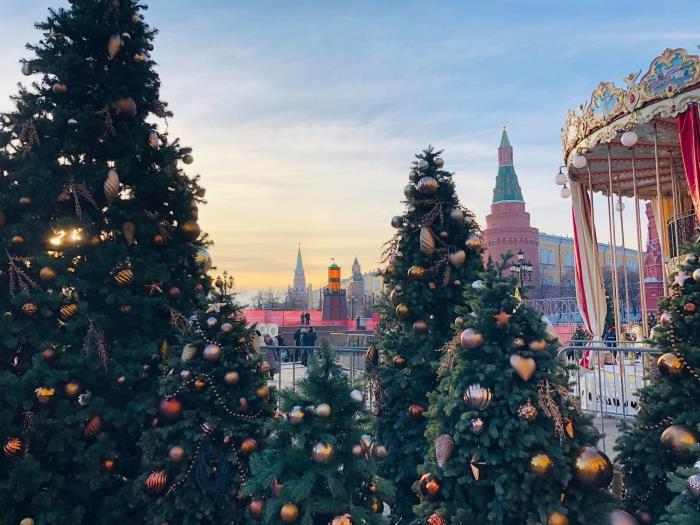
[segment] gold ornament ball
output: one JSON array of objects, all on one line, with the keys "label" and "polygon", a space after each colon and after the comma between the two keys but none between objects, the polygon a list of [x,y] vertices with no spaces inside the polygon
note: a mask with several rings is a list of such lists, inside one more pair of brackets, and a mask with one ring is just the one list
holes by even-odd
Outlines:
[{"label": "gold ornament ball", "polygon": [[185,457],[185,451],[183,447],[177,445],[170,448],[168,454],[169,459],[174,463],[178,463],[182,461]]},{"label": "gold ornament ball", "polygon": [[230,371],[225,374],[224,379],[226,383],[230,385],[236,384],[240,381],[240,376],[238,372],[234,371]]},{"label": "gold ornament ball", "polygon": [[409,268],[407,274],[408,278],[414,280],[420,280],[424,278],[426,274],[425,268],[418,266],[413,266]]},{"label": "gold ornament ball", "polygon": [[207,361],[214,362],[219,360],[222,354],[222,350],[220,346],[216,344],[211,343],[206,346],[203,351],[203,356]]},{"label": "gold ornament ball", "polygon": [[383,511],[383,503],[376,498],[373,498],[371,502],[369,507],[372,512],[377,513],[382,513]]},{"label": "gold ornament ball", "polygon": [[425,412],[425,408],[422,406],[418,404],[413,404],[408,408],[408,412],[411,417],[415,419],[418,419],[422,417],[424,412]]},{"label": "gold ornament ball", "polygon": [[119,114],[123,114],[128,117],[134,117],[137,113],[137,106],[132,97],[128,97],[118,99],[115,105],[117,109]]},{"label": "gold ornament ball", "polygon": [[201,229],[196,221],[185,221],[178,226],[178,230],[180,234],[187,242],[191,242],[197,239],[201,233]]},{"label": "gold ornament ball", "polygon": [[197,378],[193,383],[196,390],[201,390],[206,387],[206,383],[203,379],[199,378]]},{"label": "gold ornament ball", "polygon": [[76,397],[79,393],[81,388],[79,383],[72,381],[65,385],[64,390],[66,396],[71,398]]},{"label": "gold ornament ball", "polygon": [[52,399],[55,395],[55,389],[50,387],[38,387],[35,391],[35,396],[37,400],[41,404],[48,404]]},{"label": "gold ornament ball", "polygon": [[543,453],[532,455],[530,462],[530,470],[536,475],[541,477],[547,475],[551,471],[553,467],[553,462],[549,455]]},{"label": "gold ornament ball", "polygon": [[241,452],[245,455],[251,455],[257,448],[257,443],[255,439],[251,438],[246,438],[242,443],[240,448]]},{"label": "gold ornament ball", "polygon": [[396,355],[392,360],[393,365],[398,369],[404,369],[407,365],[407,361],[405,357],[400,355]]},{"label": "gold ornament ball", "polygon": [[410,309],[408,305],[401,303],[403,304],[399,304],[396,308],[396,314],[400,319],[404,319],[408,317],[410,313]]},{"label": "gold ornament ball", "polygon": [[578,455],[575,460],[574,469],[574,476],[577,481],[588,488],[599,489],[607,487],[612,480],[613,474],[612,463],[606,455],[594,447],[585,447],[580,450]]},{"label": "gold ornament ball", "polygon": [[11,238],[11,242],[14,246],[18,246],[23,244],[24,243],[24,239],[22,236],[16,235]]},{"label": "gold ornament ball", "polygon": [[700,268],[696,269],[695,269],[692,274],[692,279],[696,282],[700,282]]},{"label": "gold ornament ball", "polygon": [[683,363],[673,352],[668,352],[659,357],[657,361],[657,366],[660,373],[666,376],[678,376],[682,374],[683,370]]},{"label": "gold ornament ball", "polygon": [[537,417],[538,412],[535,406],[528,401],[526,404],[520,406],[518,410],[518,416],[522,421],[530,422],[534,421]]},{"label": "gold ornament ball", "polygon": [[569,525],[568,517],[564,514],[559,512],[553,512],[549,514],[547,521],[547,525]]},{"label": "gold ornament ball", "polygon": [[46,267],[42,267],[39,273],[39,276],[42,282],[47,283],[52,282],[57,276],[57,272],[52,268],[48,266],[44,266]]},{"label": "gold ornament ball", "polygon": [[359,458],[363,456],[364,452],[364,451],[363,447],[359,444],[357,444],[352,447],[352,453],[355,457]]},{"label": "gold ornament ball", "polygon": [[183,156],[183,159],[182,159],[185,164],[188,165],[192,164],[194,160],[193,156],[191,154],[187,154]]},{"label": "gold ornament ball", "polygon": [[639,525],[636,519],[625,511],[617,509],[611,513],[609,517],[609,521],[610,525]]},{"label": "gold ornament ball", "polygon": [[313,446],[312,451],[312,459],[316,462],[321,464],[325,464],[330,462],[333,458],[335,454],[334,447],[330,444],[322,442],[318,442]]},{"label": "gold ornament ball", "polygon": [[20,525],[35,525],[35,520],[29,517],[28,517],[26,518],[25,518],[20,521]]},{"label": "gold ornament ball", "polygon": [[280,518],[286,523],[293,523],[298,519],[299,515],[299,509],[295,503],[289,502],[282,506],[280,513]]},{"label": "gold ornament ball", "polygon": [[102,470],[106,472],[112,472],[114,468],[115,464],[115,460],[111,458],[110,458],[103,460],[100,465]]},{"label": "gold ornament ball", "polygon": [[676,424],[677,425],[672,425],[665,429],[661,435],[660,439],[663,446],[669,449],[675,454],[680,457],[687,456],[690,448],[697,444],[697,439],[690,428],[686,425]]},{"label": "gold ornament ball", "polygon": [[159,408],[159,412],[162,417],[167,420],[173,421],[179,418],[182,413],[182,404],[179,400],[175,398],[169,399],[163,399],[160,403]]},{"label": "gold ornament ball", "polygon": [[304,414],[303,409],[299,406],[294,406],[291,410],[288,415],[288,420],[291,424],[296,425],[302,423],[304,418]]},{"label": "gold ornament ball", "polygon": [[466,328],[460,335],[460,342],[462,347],[466,349],[474,349],[480,347],[483,343],[483,336],[471,328]]},{"label": "gold ornament ball", "polygon": [[269,395],[269,389],[267,386],[263,385],[259,387],[258,387],[256,391],[257,398],[258,397],[262,399],[267,399]]},{"label": "gold ornament ball", "polygon": [[326,403],[322,403],[318,405],[317,405],[315,409],[315,413],[317,416],[327,418],[325,417],[330,417],[332,411],[330,405]]},{"label": "gold ornament ball", "polygon": [[388,450],[386,446],[384,445],[376,445],[373,450],[373,452],[375,456],[378,460],[382,460],[386,458],[388,454]]}]

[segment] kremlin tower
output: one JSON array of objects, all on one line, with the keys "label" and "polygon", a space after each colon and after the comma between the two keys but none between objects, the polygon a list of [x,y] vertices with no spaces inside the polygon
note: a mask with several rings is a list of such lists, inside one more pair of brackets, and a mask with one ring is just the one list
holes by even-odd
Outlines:
[{"label": "kremlin tower", "polygon": [[530,215],[525,210],[525,203],[514,167],[513,160],[513,150],[504,127],[498,152],[498,158],[499,166],[494,189],[491,207],[491,213],[486,216],[486,227],[483,231],[483,237],[486,250],[486,256],[492,257],[495,262],[501,263],[501,255],[509,251],[514,255],[521,249],[524,254],[524,259],[532,264],[533,268],[530,285],[539,287],[539,230],[530,226]]}]

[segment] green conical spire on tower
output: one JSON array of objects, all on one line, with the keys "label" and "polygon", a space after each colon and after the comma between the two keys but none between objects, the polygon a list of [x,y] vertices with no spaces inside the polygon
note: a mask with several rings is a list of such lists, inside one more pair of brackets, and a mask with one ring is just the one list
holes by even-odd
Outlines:
[{"label": "green conical spire on tower", "polygon": [[493,194],[493,203],[508,201],[524,202],[521,190],[513,164],[513,150],[504,126],[502,134],[500,145],[498,149],[499,167]]},{"label": "green conical spire on tower", "polygon": [[304,271],[302,260],[302,256],[301,252],[300,243],[298,247],[298,252],[296,264],[295,273],[303,273]]}]

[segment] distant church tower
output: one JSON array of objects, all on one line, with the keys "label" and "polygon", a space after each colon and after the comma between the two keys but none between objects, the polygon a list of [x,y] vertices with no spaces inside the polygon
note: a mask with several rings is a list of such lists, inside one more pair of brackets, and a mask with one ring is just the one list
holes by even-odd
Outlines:
[{"label": "distant church tower", "polygon": [[289,307],[295,309],[308,309],[309,305],[309,290],[307,289],[301,251],[301,250],[299,245],[293,282],[293,286],[288,288]]},{"label": "distant church tower", "polygon": [[354,319],[365,316],[364,291],[364,277],[363,277],[360,264],[357,258],[355,258],[352,267],[352,278],[347,288],[348,308],[348,313],[351,319]]},{"label": "distant church tower", "polygon": [[486,215],[486,228],[482,231],[487,253],[486,256],[491,256],[496,263],[501,263],[501,255],[510,250],[514,256],[519,250],[523,251],[525,260],[529,260],[533,266],[533,271],[530,283],[533,286],[539,286],[539,231],[530,225],[530,215],[525,210],[525,203],[514,167],[513,158],[513,150],[504,127],[498,152],[498,161],[499,165],[494,189],[490,215]]}]

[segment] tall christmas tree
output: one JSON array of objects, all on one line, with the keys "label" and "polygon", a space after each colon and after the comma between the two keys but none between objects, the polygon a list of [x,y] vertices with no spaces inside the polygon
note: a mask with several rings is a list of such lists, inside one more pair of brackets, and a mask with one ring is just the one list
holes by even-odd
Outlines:
[{"label": "tall christmas tree", "polygon": [[153,428],[145,432],[141,440],[144,456],[145,470],[136,489],[136,498],[146,499],[147,523],[158,525],[164,522],[184,525],[245,523],[245,502],[240,488],[248,476],[248,458],[262,442],[263,423],[273,415],[274,405],[267,383],[270,367],[255,350],[253,343],[256,336],[252,328],[247,328],[243,312],[229,299],[227,282],[217,278],[218,294],[212,294],[210,303],[190,319],[188,328],[176,349],[161,367],[161,398]]},{"label": "tall christmas tree", "polygon": [[417,156],[409,175],[410,182],[404,189],[406,208],[404,214],[393,218],[391,223],[398,231],[386,245],[384,278],[390,292],[380,307],[381,322],[377,331],[377,343],[368,353],[368,370],[378,397],[377,438],[388,447],[388,458],[380,464],[380,473],[397,487],[397,497],[392,509],[394,520],[410,521],[413,506],[417,501],[411,488],[416,476],[416,468],[421,462],[426,450],[423,434],[425,430],[424,412],[428,405],[427,395],[437,384],[436,370],[439,355],[436,351],[450,339],[455,306],[463,303],[462,285],[471,283],[482,266],[478,233],[472,214],[460,206],[451,173],[444,170],[441,152],[430,147]]},{"label": "tall christmas tree", "polygon": [[192,162],[191,151],[161,132],[157,120],[171,116],[159,95],[160,82],[150,53],[155,32],[142,21],[143,6],[135,0],[73,0],[70,8],[51,9],[46,21],[36,25],[45,35],[38,44],[27,46],[34,55],[22,64],[22,72],[33,77],[32,87],[20,87],[13,112],[0,116],[0,434],[4,443],[0,497],[4,523],[17,523],[26,517],[40,524],[130,522],[132,509],[116,499],[126,481],[141,473],[138,441],[157,389],[159,350],[168,347],[166,336],[194,308],[197,295],[209,289],[204,275],[210,264],[197,222],[197,204],[205,192],[180,167]]},{"label": "tall christmas tree", "polygon": [[629,509],[638,513],[643,523],[653,523],[661,517],[674,496],[667,483],[667,474],[679,468],[692,465],[700,456],[697,445],[700,434],[700,413],[698,401],[700,394],[700,317],[697,312],[700,301],[700,243],[688,248],[689,252],[671,280],[670,297],[660,300],[660,324],[651,329],[653,342],[663,353],[657,363],[660,374],[651,384],[639,391],[640,406],[634,422],[622,426],[624,432],[617,441],[618,460],[623,466],[625,496]]},{"label": "tall christmas tree", "polygon": [[246,492],[256,498],[249,504],[248,516],[253,520],[268,524],[288,523],[344,525],[385,523],[383,516],[383,501],[391,497],[391,489],[386,482],[376,476],[374,458],[385,456],[386,449],[383,445],[373,442],[370,436],[370,416],[364,404],[364,393],[351,387],[347,375],[335,361],[336,357],[326,342],[323,342],[319,358],[311,360],[309,375],[298,384],[297,391],[287,389],[282,391],[282,412],[270,425],[270,433],[265,449],[251,460],[253,476],[246,485]]},{"label": "tall christmas tree", "polygon": [[557,338],[548,333],[539,313],[524,305],[514,278],[505,278],[492,268],[465,290],[467,304],[459,310],[458,324],[464,328],[446,348],[440,367],[441,378],[438,389],[431,394],[426,437],[430,447],[415,487],[422,500],[416,508],[416,524],[442,525],[468,523],[487,523],[495,525],[585,525],[606,523],[610,498],[604,490],[612,479],[612,464],[608,458],[594,447],[599,437],[568,388],[569,379],[567,367],[557,356]]}]

